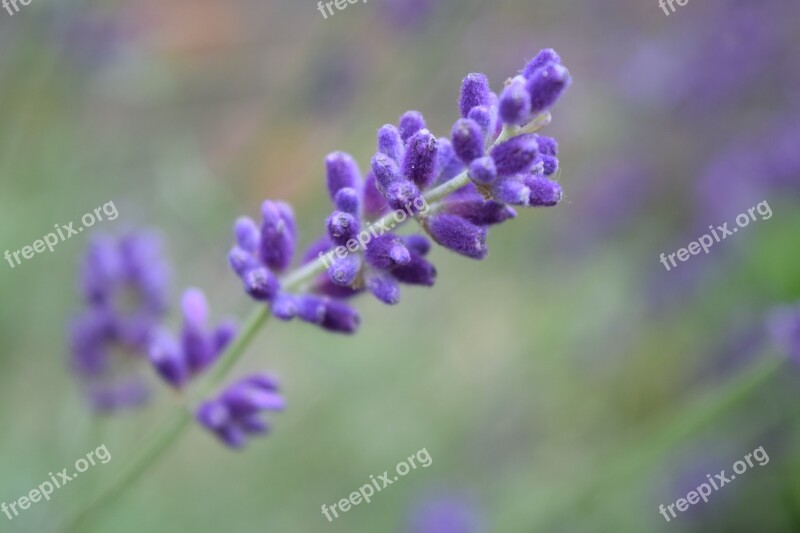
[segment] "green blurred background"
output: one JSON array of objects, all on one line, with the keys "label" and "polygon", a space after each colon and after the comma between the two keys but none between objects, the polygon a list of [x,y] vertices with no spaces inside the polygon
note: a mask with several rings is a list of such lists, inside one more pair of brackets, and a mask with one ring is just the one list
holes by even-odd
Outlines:
[{"label": "green blurred background", "polygon": [[[323,156],[336,149],[350,152],[367,168],[376,129],[411,108],[422,111],[435,135],[446,135],[456,117],[459,82],[469,72],[486,72],[496,89],[542,47],[556,48],[575,79],[546,132],[559,138],[564,202],[557,209],[529,211],[490,232],[490,258],[478,264],[437,248],[431,256],[440,274],[434,289],[404,289],[402,305],[390,308],[364,297],[357,302],[363,325],[355,337],[334,336],[299,323],[269,323],[232,375],[268,368],[280,376],[290,409],[274,418],[274,433],[237,454],[194,426],[145,477],[85,527],[85,531],[405,532],[428,504],[455,500],[474,514],[472,529],[429,529],[440,533],[558,531],[800,531],[800,423],[795,372],[790,366],[682,438],[680,425],[691,424],[693,397],[719,398],[772,351],[761,326],[771,306],[800,299],[798,105],[800,29],[796,1],[694,1],[667,17],[654,1],[370,0],[323,19],[312,0],[33,2],[12,17],[0,10],[0,248],[15,250],[110,200],[116,203],[120,218],[96,226],[112,233],[140,227],[160,228],[174,266],[172,301],[189,285],[205,289],[216,317],[245,317],[252,306],[225,263],[233,222],[240,214],[256,215],[264,198],[286,199],[295,206],[303,246],[319,234],[330,207],[323,186]],[[177,405],[175,397],[146,372],[156,394],[145,409],[102,418],[91,414],[67,365],[66,325],[81,309],[75,286],[78,262],[90,235],[81,234],[15,268],[0,267],[0,501],[11,502],[104,442],[113,460],[86,473],[12,522],[0,515],[2,531],[55,531],[123,468]],[[657,510],[762,444],[771,459],[668,524]],[[775,214],[668,273],[659,262],[659,253],[671,253],[765,199]],[[320,511],[423,447],[434,461],[329,524]]]}]

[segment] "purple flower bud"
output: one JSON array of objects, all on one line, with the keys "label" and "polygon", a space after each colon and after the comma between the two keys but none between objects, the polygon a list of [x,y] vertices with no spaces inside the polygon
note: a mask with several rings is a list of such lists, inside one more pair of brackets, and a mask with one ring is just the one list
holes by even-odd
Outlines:
[{"label": "purple flower bud", "polygon": [[470,165],[469,170],[469,176],[472,181],[480,185],[488,185],[494,182],[497,177],[497,171],[493,157],[485,156],[474,160]]},{"label": "purple flower bud", "polygon": [[246,251],[238,246],[234,246],[231,250],[228,255],[229,264],[237,276],[241,277],[248,271],[259,267],[260,264],[254,255]]},{"label": "purple flower bud", "polygon": [[[380,128],[377,135],[378,152],[383,154],[390,158],[398,165],[401,163],[405,149],[404,146],[404,139],[401,138],[400,131],[394,125],[388,124]],[[416,130],[424,128],[424,120],[422,126]]]},{"label": "purple flower bud", "polygon": [[437,214],[426,220],[425,227],[433,239],[442,246],[462,255],[475,259],[484,259],[489,251],[486,244],[487,231],[485,227],[475,225],[461,217],[449,214]]},{"label": "purple flower bud", "polygon": [[310,245],[303,253],[300,263],[304,265],[310,262],[318,259],[320,253],[325,253],[335,246],[327,234],[321,236]]},{"label": "purple flower bud", "polygon": [[441,137],[437,139],[438,146],[437,155],[437,169],[435,173],[437,176],[435,184],[439,184],[449,180],[456,176],[463,171],[464,165],[456,155],[451,142],[447,137]]},{"label": "purple flower bud", "polygon": [[408,249],[412,253],[423,257],[427,255],[431,248],[430,242],[425,236],[417,234],[412,234],[401,237],[402,241]]},{"label": "purple flower bud", "polygon": [[324,303],[324,315],[320,325],[325,329],[333,332],[346,333],[354,333],[357,329],[360,323],[360,317],[356,311],[340,301],[334,300],[330,300]]},{"label": "purple flower bud", "polygon": [[432,182],[435,176],[438,145],[437,140],[428,130],[423,129],[413,135],[408,141],[407,149],[403,159],[402,170],[403,175],[415,183],[419,188],[424,189]]},{"label": "purple flower bud", "polygon": [[176,388],[181,388],[186,382],[189,376],[186,360],[184,354],[176,340],[167,332],[163,331],[155,334],[149,349],[149,358],[158,374],[170,385]]},{"label": "purple flower bud", "polygon": [[281,320],[292,320],[298,313],[298,304],[295,296],[289,293],[279,292],[272,300],[270,307],[273,316]]},{"label": "purple flower bud", "polygon": [[382,193],[378,190],[374,173],[370,171],[365,181],[363,197],[365,215],[375,219],[385,212],[388,205]]},{"label": "purple flower bud", "polygon": [[496,119],[491,109],[486,106],[476,106],[468,113],[468,118],[476,122],[481,129],[483,136],[487,137],[494,133]]},{"label": "purple flower bud", "polygon": [[242,279],[244,284],[245,290],[253,299],[260,301],[269,301],[275,296],[280,288],[278,280],[268,269],[261,267],[249,271],[245,273]]},{"label": "purple flower bud", "polygon": [[523,173],[530,169],[537,156],[538,150],[538,146],[533,134],[526,134],[514,137],[502,143],[497,145],[492,149],[491,154],[496,166],[498,176],[511,176],[516,174]]},{"label": "purple flower bud", "polygon": [[541,155],[540,158],[542,162],[542,173],[546,176],[550,176],[558,171],[559,165],[559,160],[555,157],[547,155]]},{"label": "purple flower bud", "polygon": [[315,324],[321,323],[325,315],[325,304],[323,299],[314,295],[300,295],[296,297],[297,309],[297,317],[304,321]]},{"label": "purple flower bud", "polygon": [[497,180],[492,186],[492,196],[496,201],[513,205],[528,206],[531,191],[520,178],[516,177],[508,177]]},{"label": "purple flower bud", "polygon": [[205,296],[203,292],[196,288],[186,290],[182,298],[182,312],[186,323],[193,327],[200,328],[204,327],[208,317],[208,304]]},{"label": "purple flower bud", "polygon": [[256,253],[258,246],[260,237],[258,228],[255,222],[248,217],[240,217],[235,224],[235,233],[236,241],[239,247],[244,250],[251,253]]},{"label": "purple flower bud", "polygon": [[386,304],[391,305],[398,304],[400,297],[400,291],[399,286],[393,277],[389,275],[377,272],[372,272],[367,275],[366,285],[368,289],[377,299]]},{"label": "purple flower bud", "polygon": [[426,127],[426,124],[422,114],[417,111],[408,111],[400,117],[398,129],[402,140],[405,144],[415,134]]},{"label": "purple flower bud", "polygon": [[201,404],[196,413],[196,418],[199,423],[205,427],[213,431],[219,430],[228,425],[231,419],[231,415],[228,409],[223,403],[216,401],[206,401]]},{"label": "purple flower bud", "polygon": [[399,168],[392,158],[381,153],[377,153],[372,160],[372,170],[375,177],[376,185],[379,191],[386,191],[391,184],[402,179]]},{"label": "purple flower bud", "polygon": [[226,405],[230,414],[237,418],[244,415],[251,415],[260,411],[268,410],[271,411],[281,411],[285,409],[285,400],[276,391],[268,391],[254,385],[247,380],[241,380],[233,387],[228,388],[219,399]]},{"label": "purple flower bud", "polygon": [[460,102],[459,104],[462,118],[468,117],[469,113],[474,107],[481,106],[490,106],[490,90],[488,78],[484,74],[476,73],[472,73],[466,76],[462,83]]},{"label": "purple flower bud", "polygon": [[330,198],[334,199],[339,190],[346,187],[359,190],[361,186],[361,176],[356,162],[349,154],[342,152],[335,152],[328,155],[325,159],[327,182]]},{"label": "purple flower bud", "polygon": [[524,77],[519,76],[514,78],[501,94],[499,102],[499,114],[502,121],[507,124],[516,125],[523,125],[529,122],[531,114],[531,104],[530,95],[526,87],[526,81]]},{"label": "purple flower bud", "polygon": [[352,215],[341,211],[334,211],[327,221],[327,227],[330,238],[337,244],[344,245],[348,241],[356,236],[360,231],[360,221]]},{"label": "purple flower bud", "polygon": [[474,160],[484,155],[484,139],[482,129],[474,120],[461,118],[455,123],[452,129],[452,144],[455,152],[462,162],[468,164]]},{"label": "purple flower bud", "polygon": [[283,202],[276,202],[267,200],[262,205],[262,214],[263,220],[261,228],[260,251],[261,260],[270,268],[279,272],[285,270],[291,263],[295,248],[296,240],[296,227],[292,210],[290,206]]},{"label": "purple flower bud", "polygon": [[433,286],[437,275],[435,267],[421,256],[416,254],[412,254],[410,262],[406,265],[398,266],[391,271],[391,275],[399,281],[408,284],[428,286]]},{"label": "purple flower bud", "polygon": [[444,211],[449,214],[458,216],[465,219],[473,224],[480,226],[484,226],[502,223],[506,220],[516,217],[516,212],[512,208],[505,204],[492,200],[483,200],[482,198],[473,199],[469,199],[450,202],[445,204]]},{"label": "purple flower bud", "polygon": [[401,180],[392,184],[387,188],[385,196],[388,203],[391,208],[397,210],[402,210],[408,207],[415,210],[417,205],[424,205],[424,202],[421,202],[421,196],[418,187],[412,182],[408,180]]},{"label": "purple flower bud", "polygon": [[571,82],[571,78],[568,70],[560,64],[551,64],[535,72],[536,73],[527,81],[527,87],[531,100],[531,112],[534,114],[539,114],[553,106]]},{"label": "purple flower bud", "polygon": [[342,259],[337,259],[335,263],[327,270],[327,274],[330,281],[339,286],[346,287],[352,286],[359,274],[362,266],[361,255],[352,253],[346,256]]},{"label": "purple flower bud", "polygon": [[557,183],[543,176],[534,175],[524,177],[524,181],[530,191],[529,205],[533,207],[548,207],[557,205],[561,200],[563,196],[563,192],[561,186]]},{"label": "purple flower bud", "polygon": [[527,79],[531,78],[535,74],[542,68],[552,64],[561,64],[561,57],[552,49],[543,49],[531,60],[521,72],[522,76]]},{"label": "purple flower bud", "polygon": [[230,343],[236,336],[238,332],[238,326],[236,322],[230,319],[220,323],[214,331],[213,336],[213,342],[215,351],[220,352],[224,351]]},{"label": "purple flower bud", "polygon": [[366,249],[365,256],[366,262],[375,268],[385,270],[389,270],[399,265],[407,265],[411,260],[411,254],[400,238],[390,232],[377,237],[369,242]]},{"label": "purple flower bud", "polygon": [[334,201],[337,210],[351,214],[357,217],[359,215],[360,207],[360,197],[356,190],[348,187],[340,189],[336,194]]},{"label": "purple flower bud", "polygon": [[535,137],[539,148],[539,152],[541,155],[558,156],[558,144],[557,140],[551,137],[536,134]]}]

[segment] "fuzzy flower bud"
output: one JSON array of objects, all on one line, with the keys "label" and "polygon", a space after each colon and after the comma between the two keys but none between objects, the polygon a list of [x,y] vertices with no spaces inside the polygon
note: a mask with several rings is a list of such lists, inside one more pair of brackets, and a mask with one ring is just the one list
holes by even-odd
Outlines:
[{"label": "fuzzy flower bud", "polygon": [[343,259],[337,259],[335,263],[327,270],[327,275],[331,282],[338,286],[344,287],[348,287],[352,286],[361,271],[362,262],[360,254],[347,254]]},{"label": "fuzzy flower bud", "polygon": [[530,191],[528,204],[533,207],[548,207],[557,205],[561,200],[563,196],[563,192],[561,186],[557,183],[543,176],[537,175],[531,175],[524,178],[524,182]]},{"label": "fuzzy flower bud", "polygon": [[415,134],[426,127],[426,124],[423,115],[417,111],[408,111],[400,117],[398,130],[402,140],[405,144]]},{"label": "fuzzy flower bud", "polygon": [[327,219],[327,227],[330,238],[337,244],[343,245],[356,236],[360,231],[360,221],[352,215],[348,213],[340,211],[336,211]]},{"label": "fuzzy flower bud", "polygon": [[411,254],[400,238],[390,232],[377,237],[369,242],[365,252],[365,258],[368,264],[377,269],[388,270],[400,265],[407,265],[411,260]]},{"label": "fuzzy flower bud", "polygon": [[255,222],[248,217],[241,217],[236,221],[234,231],[237,244],[241,249],[251,253],[256,253],[258,246],[260,237],[258,228]]},{"label": "fuzzy flower bud", "polygon": [[522,76],[526,79],[530,79],[535,74],[542,68],[552,64],[561,64],[561,57],[552,49],[543,49],[531,60],[521,72]]},{"label": "fuzzy flower bud", "polygon": [[475,121],[480,127],[483,134],[486,138],[493,136],[496,123],[496,117],[492,108],[485,106],[478,106],[469,111],[468,118],[471,120]]},{"label": "fuzzy flower bud", "polygon": [[466,164],[484,155],[484,137],[480,126],[473,120],[463,118],[456,121],[452,129],[452,146],[457,156]]},{"label": "fuzzy flower bud", "polygon": [[367,277],[366,284],[369,291],[380,301],[388,305],[393,305],[398,303],[400,298],[400,289],[398,284],[393,277],[387,274],[376,272],[371,272]]},{"label": "fuzzy flower bud", "polygon": [[335,152],[328,155],[325,160],[327,183],[330,198],[333,200],[339,190],[346,187],[358,190],[361,186],[361,176],[356,161],[349,154],[342,152]]},{"label": "fuzzy flower bud", "polygon": [[261,267],[250,270],[244,274],[242,278],[245,290],[253,299],[260,301],[269,301],[276,295],[280,287],[277,278],[266,268]]},{"label": "fuzzy flower bud", "polygon": [[424,129],[414,134],[408,141],[407,149],[403,160],[402,169],[402,174],[415,183],[421,189],[425,189],[434,180],[437,163],[437,155],[438,145],[437,140],[428,130]]},{"label": "fuzzy flower bud", "polygon": [[463,218],[455,215],[445,214],[438,214],[431,217],[426,221],[425,228],[434,240],[442,246],[462,255],[475,259],[484,259],[488,253],[486,243],[487,231],[485,227],[475,225]]},{"label": "fuzzy flower bud", "polygon": [[498,176],[510,176],[525,172],[529,170],[536,159],[538,152],[538,145],[533,134],[527,134],[514,137],[496,146],[491,150],[491,155],[494,160]]},{"label": "fuzzy flower bud", "polygon": [[531,104],[530,95],[526,87],[526,79],[520,76],[516,76],[501,94],[499,102],[499,114],[502,121],[507,124],[516,125],[524,125],[530,120],[531,112]]},{"label": "fuzzy flower bud", "polygon": [[348,188],[343,188],[338,191],[334,199],[334,204],[337,210],[351,214],[357,217],[360,211],[360,198],[358,193],[355,189],[347,187]]},{"label": "fuzzy flower bud", "polygon": [[527,87],[531,100],[531,110],[532,114],[538,114],[543,112],[552,107],[571,83],[571,78],[568,70],[560,64],[551,64],[538,70],[529,79],[527,83]]},{"label": "fuzzy flower bud", "polygon": [[513,177],[508,177],[497,180],[492,186],[492,196],[496,201],[513,205],[528,206],[531,191],[519,177]]},{"label": "fuzzy flower bud", "polygon": [[375,182],[379,191],[386,191],[391,184],[401,179],[400,171],[398,166],[392,158],[382,153],[377,153],[372,160],[372,170],[375,177]]},{"label": "fuzzy flower bud", "polygon": [[259,254],[261,259],[266,266],[278,272],[285,270],[291,263],[296,243],[296,227],[293,213],[291,207],[283,202],[276,202],[267,200],[262,205],[262,215],[263,219],[261,229]]},{"label": "fuzzy flower bud", "polygon": [[472,73],[463,79],[459,105],[462,117],[467,118],[471,110],[478,106],[490,106],[490,89],[488,79],[484,74],[478,73]]},{"label": "fuzzy flower bud", "polygon": [[[388,124],[380,128],[377,135],[378,152],[383,154],[390,158],[398,165],[401,163],[405,149],[404,146],[404,141],[401,137],[400,131],[394,125]],[[417,129],[424,127],[423,122],[423,126]]]},{"label": "fuzzy flower bud", "polygon": [[493,158],[489,156],[484,156],[473,161],[469,167],[469,178],[475,183],[479,185],[488,185],[494,182],[497,177],[497,169]]}]

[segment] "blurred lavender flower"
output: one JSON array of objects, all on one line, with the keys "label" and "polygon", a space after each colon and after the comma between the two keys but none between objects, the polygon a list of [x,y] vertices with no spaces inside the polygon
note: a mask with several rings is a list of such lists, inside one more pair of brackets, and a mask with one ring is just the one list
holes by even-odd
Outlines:
[{"label": "blurred lavender flower", "polygon": [[416,505],[412,510],[407,531],[411,533],[480,533],[486,531],[482,518],[477,511],[473,502],[462,495],[454,493],[431,495]]},{"label": "blurred lavender flower", "polygon": [[72,324],[70,330],[72,366],[80,378],[93,406],[99,411],[109,411],[141,404],[147,397],[144,384],[139,382],[130,367],[145,355],[148,343],[166,310],[169,275],[169,267],[162,255],[160,240],[154,233],[141,232],[128,234],[118,238],[98,236],[90,244],[84,258],[79,280],[79,287],[87,308]]},{"label": "blurred lavender flower", "polygon": [[[563,198],[561,187],[548,177],[558,170],[556,139],[533,134],[550,120],[549,111],[572,81],[554,50],[542,50],[518,75],[517,83],[522,87],[524,105],[508,104],[514,111],[499,115],[498,99],[484,74],[472,73],[463,80],[459,102],[460,119],[453,125],[451,139],[437,138],[427,129],[424,117],[417,111],[404,112],[397,125],[386,124],[377,131],[377,150],[365,180],[352,155],[334,151],[325,161],[328,194],[335,208],[325,222],[326,235],[319,237],[303,256],[304,269],[317,258],[327,272],[306,285],[304,294],[294,294],[283,287],[277,275],[291,264],[297,238],[293,213],[288,204],[267,200],[262,206],[262,222],[260,226],[247,217],[239,218],[234,227],[236,243],[229,255],[229,263],[253,299],[269,304],[273,315],[282,320],[297,318],[334,332],[353,333],[361,322],[358,313],[342,301],[366,290],[388,305],[400,301],[399,283],[431,286],[436,278],[436,270],[424,257],[430,247],[421,236],[413,237],[414,246],[394,233],[394,227],[413,217],[435,242],[458,254],[475,259],[486,258],[488,226],[514,218],[516,213],[510,206],[553,207]],[[363,219],[364,215],[378,216],[389,208],[396,211],[371,224]],[[428,205],[426,195],[433,196],[437,205]],[[505,95],[507,99],[517,99],[517,94]]]},{"label": "blurred lavender flower", "polygon": [[232,448],[238,449],[244,446],[248,437],[268,433],[269,427],[260,417],[261,411],[282,411],[285,406],[284,398],[278,393],[278,385],[275,377],[260,374],[247,377],[236,382],[227,388],[218,398],[204,402],[196,411],[196,419],[204,427],[215,434],[223,443]]}]

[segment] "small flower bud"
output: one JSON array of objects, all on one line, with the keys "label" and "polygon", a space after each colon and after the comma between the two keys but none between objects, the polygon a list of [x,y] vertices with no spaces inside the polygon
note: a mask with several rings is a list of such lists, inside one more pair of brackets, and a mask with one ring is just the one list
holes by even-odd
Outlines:
[{"label": "small flower bud", "polygon": [[398,165],[401,163],[405,149],[403,140],[398,129],[394,125],[388,124],[380,128],[377,137],[378,152],[383,154],[390,158]]},{"label": "small flower bud", "polygon": [[563,196],[563,190],[559,184],[543,176],[535,175],[525,177],[524,181],[530,190],[529,201],[529,205],[533,207],[548,207],[557,205],[561,200]]},{"label": "small flower bud", "polygon": [[424,202],[421,202],[421,196],[418,187],[412,182],[408,180],[399,180],[391,185],[387,188],[385,196],[388,203],[391,208],[397,210],[402,210],[409,206],[413,208],[417,205],[424,205]]},{"label": "small flower bud", "polygon": [[259,268],[260,264],[254,255],[246,251],[238,246],[234,246],[229,252],[228,257],[229,263],[233,271],[240,277],[241,277],[248,271],[255,268]]},{"label": "small flower bud", "polygon": [[538,151],[538,146],[533,134],[526,134],[517,136],[495,146],[491,151],[491,155],[494,160],[498,176],[511,176],[528,171],[536,159]]},{"label": "small flower bud", "polygon": [[457,156],[467,165],[474,160],[484,155],[484,137],[480,126],[474,120],[461,118],[455,123],[452,129],[452,146]]},{"label": "small flower bud", "polygon": [[431,248],[431,243],[425,236],[417,234],[412,234],[401,237],[402,241],[408,249],[412,253],[423,257],[427,255]]},{"label": "small flower bud", "polygon": [[331,282],[339,286],[346,287],[352,286],[360,273],[362,263],[360,254],[349,254],[342,259],[337,259],[335,263],[327,270],[327,275]]},{"label": "small flower bud", "polygon": [[451,142],[449,138],[443,137],[437,139],[438,144],[437,157],[437,168],[435,174],[437,176],[435,184],[439,184],[449,180],[456,176],[463,171],[464,165],[456,155]]},{"label": "small flower bud", "polygon": [[255,253],[257,250],[259,242],[259,231],[255,222],[248,217],[240,217],[235,224],[235,235],[236,241],[239,247],[244,250],[251,253]]},{"label": "small flower bud", "polygon": [[552,107],[570,84],[571,80],[569,72],[566,68],[559,64],[551,64],[539,70],[527,81],[527,87],[531,100],[531,110],[532,114],[537,115],[547,110]]},{"label": "small flower bud", "polygon": [[486,138],[493,135],[496,122],[496,117],[491,108],[486,106],[476,106],[468,113],[468,118],[476,122],[481,129],[483,136]]},{"label": "small flower bud", "polygon": [[378,189],[374,172],[370,172],[367,176],[365,182],[363,195],[364,211],[367,216],[371,218],[376,218],[386,211],[388,205],[383,195]]},{"label": "small flower bud", "polygon": [[370,241],[367,246],[365,253],[365,258],[368,264],[377,269],[388,270],[400,265],[407,265],[411,260],[411,254],[400,238],[393,234],[389,233],[385,233]]},{"label": "small flower bud", "polygon": [[523,125],[530,121],[531,115],[531,104],[530,95],[527,90],[526,85],[526,81],[523,77],[519,76],[514,78],[501,94],[499,102],[499,114],[502,121],[507,124],[516,125]]},{"label": "small flower bud", "polygon": [[436,139],[428,130],[423,129],[413,135],[408,141],[407,149],[403,160],[402,169],[402,174],[415,183],[421,189],[425,189],[434,180],[436,168],[438,144]]},{"label": "small flower bud", "polygon": [[356,190],[348,187],[347,188],[343,188],[338,191],[334,199],[334,203],[337,210],[351,214],[357,217],[359,216],[360,206],[360,199]]},{"label": "small flower bud", "polygon": [[372,170],[375,177],[375,182],[379,191],[386,191],[391,184],[402,179],[399,168],[392,158],[382,153],[377,153],[372,160]]},{"label": "small flower bud", "polygon": [[291,207],[286,203],[267,200],[262,205],[262,215],[263,219],[261,228],[260,251],[261,258],[265,265],[278,272],[285,270],[291,263],[295,248],[296,240],[296,227]]},{"label": "small flower bud", "polygon": [[344,333],[354,333],[357,329],[360,323],[360,317],[356,311],[340,301],[334,300],[328,300],[324,306],[324,315],[320,325],[325,329],[333,332]]},{"label": "small flower bud", "polygon": [[542,68],[552,64],[561,64],[561,57],[552,49],[543,49],[531,60],[521,72],[522,76],[528,80]]},{"label": "small flower bud", "polygon": [[336,211],[327,219],[327,227],[330,238],[336,243],[340,245],[345,245],[348,241],[356,236],[360,231],[360,221],[350,214],[340,211]]},{"label": "small flower bud", "polygon": [[289,293],[279,292],[272,300],[270,307],[272,314],[277,318],[284,321],[293,319],[298,313],[298,304],[295,296]]},{"label": "small flower bud", "polygon": [[406,265],[398,266],[391,271],[391,275],[400,282],[414,285],[433,286],[437,275],[435,267],[421,256],[416,254],[412,254],[410,262]]},{"label": "small flower bud", "polygon": [[497,177],[497,171],[493,157],[487,156],[486,156],[473,160],[469,167],[469,178],[475,183],[481,185],[488,185],[494,182]]},{"label": "small flower bud", "polygon": [[183,352],[175,339],[167,332],[160,332],[153,336],[149,349],[149,358],[157,372],[168,384],[176,388],[181,388],[186,382],[189,376],[187,365]]},{"label": "small flower bud", "polygon": [[400,289],[398,284],[394,278],[387,274],[376,272],[372,272],[367,275],[366,285],[369,291],[380,301],[388,305],[393,305],[398,303],[400,298]]},{"label": "small flower bud", "polygon": [[442,246],[462,255],[475,259],[484,259],[489,251],[486,244],[487,231],[485,227],[475,225],[461,217],[448,214],[440,214],[430,217],[426,222],[425,227],[433,239]]},{"label": "small flower bud", "polygon": [[408,111],[400,117],[398,129],[402,140],[405,144],[415,134],[426,127],[426,124],[422,114],[417,111]]},{"label": "small flower bud", "polygon": [[358,190],[361,186],[361,176],[356,162],[351,155],[343,152],[335,152],[328,155],[325,160],[327,183],[330,197],[333,201],[337,192],[341,189],[346,187]]},{"label": "small flower bud", "polygon": [[246,292],[254,299],[260,301],[268,301],[273,298],[280,288],[278,280],[268,269],[262,267],[248,271],[243,277],[243,281]]},{"label": "small flower bud", "polygon": [[516,212],[509,205],[492,200],[484,200],[480,198],[463,200],[446,203],[444,209],[446,213],[461,217],[478,226],[484,226],[502,223],[506,220],[516,217]]},{"label": "small flower bud", "polygon": [[559,161],[556,157],[547,155],[541,155],[540,158],[542,162],[542,173],[546,176],[550,176],[558,171],[559,165]]},{"label": "small flower bud", "polygon": [[558,143],[556,139],[551,137],[536,134],[535,137],[539,148],[539,152],[541,155],[558,156]]},{"label": "small flower bud", "polygon": [[478,73],[471,73],[465,77],[462,83],[461,93],[459,105],[462,117],[467,118],[470,112],[474,107],[481,106],[490,106],[490,90],[488,78],[484,74]]},{"label": "small flower bud", "polygon": [[507,177],[497,180],[492,187],[492,196],[496,201],[513,205],[527,206],[529,202],[529,198],[531,193],[530,189],[526,186],[520,178],[516,177]]}]

